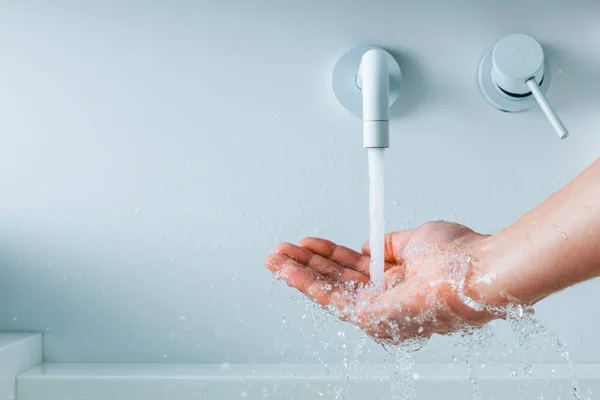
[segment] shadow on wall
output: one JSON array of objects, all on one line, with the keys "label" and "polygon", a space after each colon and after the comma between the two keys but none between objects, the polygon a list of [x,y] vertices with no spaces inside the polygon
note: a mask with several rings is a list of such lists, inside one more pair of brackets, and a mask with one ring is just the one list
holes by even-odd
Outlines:
[{"label": "shadow on wall", "polygon": [[417,58],[412,55],[408,52],[400,49],[393,49],[386,48],[394,57],[399,63],[403,76],[403,85],[401,89],[401,93],[396,104],[391,110],[390,118],[406,117],[420,107],[427,97],[429,89],[424,72],[426,68],[418,62]]},{"label": "shadow on wall", "polygon": [[[0,282],[0,290],[3,294],[0,307],[0,330],[19,332],[40,332],[44,334],[44,361],[54,361],[47,348],[65,349],[76,342],[83,343],[87,340],[84,333],[92,330],[107,338],[103,343],[89,343],[90,352],[95,353],[113,340],[119,340],[117,330],[123,330],[125,325],[130,333],[136,325],[144,326],[138,319],[143,319],[143,314],[133,317],[131,310],[123,300],[128,296],[124,293],[113,293],[107,297],[104,293],[107,287],[100,278],[94,285],[75,284],[78,279],[70,271],[80,271],[86,269],[84,265],[77,267],[71,261],[59,262],[52,265],[44,266],[32,260],[7,256],[11,254],[23,254],[22,249],[13,249],[4,246],[0,248],[0,263],[3,273]],[[106,304],[113,301],[121,302],[121,308],[112,308],[111,312],[107,312]],[[25,303],[29,306],[36,304],[35,309],[25,309],[20,305]],[[140,341],[144,340],[145,334],[140,330],[137,335]],[[87,354],[78,354],[84,360]],[[34,243],[28,241],[28,245],[35,247]],[[80,318],[82,314],[89,316],[84,319]],[[98,302],[96,298],[102,298],[103,302]],[[85,273],[86,278],[92,274]],[[87,279],[81,279],[82,284]]]},{"label": "shadow on wall", "polygon": [[[89,245],[78,244],[69,248],[62,248],[60,243],[48,237],[29,238],[21,237],[15,244],[1,243],[0,251],[0,330],[11,332],[40,332],[44,334],[44,357],[46,361],[76,362],[93,360],[97,362],[197,362],[210,358],[211,343],[215,341],[213,327],[206,323],[213,317],[205,313],[215,312],[215,308],[189,301],[190,293],[206,291],[202,280],[182,280],[179,276],[189,276],[196,266],[186,263],[174,264],[167,261],[159,263],[164,272],[158,280],[148,280],[145,269],[155,267],[162,254],[152,250],[152,243],[138,244],[139,250],[135,258],[119,254],[118,232],[108,230],[99,231]],[[129,349],[115,360],[115,347],[123,346],[124,342]],[[99,242],[116,250],[111,252],[93,245]],[[156,301],[157,298],[171,298],[169,302]],[[54,360],[54,354],[61,354],[61,360]],[[77,253],[86,255],[83,259],[77,257]],[[99,336],[105,339],[98,341]]]}]

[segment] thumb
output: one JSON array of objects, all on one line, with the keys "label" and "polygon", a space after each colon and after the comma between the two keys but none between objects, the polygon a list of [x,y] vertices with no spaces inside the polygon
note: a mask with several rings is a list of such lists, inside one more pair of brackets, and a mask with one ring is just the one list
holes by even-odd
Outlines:
[{"label": "thumb", "polygon": [[[400,254],[400,251],[410,239],[415,231],[411,230],[406,230],[393,232],[385,234],[384,239],[384,258],[386,262],[394,263],[398,263],[402,261]],[[367,239],[362,246],[362,253],[369,256],[371,255],[369,242]]]}]

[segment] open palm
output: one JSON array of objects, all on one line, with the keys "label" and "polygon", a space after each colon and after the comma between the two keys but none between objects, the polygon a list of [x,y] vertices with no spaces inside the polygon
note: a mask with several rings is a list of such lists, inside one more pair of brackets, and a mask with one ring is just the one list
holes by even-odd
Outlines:
[{"label": "open palm", "polygon": [[395,232],[385,236],[385,290],[376,294],[369,284],[369,270],[370,260],[368,243],[364,244],[362,254],[324,239],[305,238],[297,245],[282,243],[266,261],[266,266],[276,275],[317,303],[336,313],[341,319],[353,322],[377,341],[396,343],[415,336],[428,337],[435,333],[444,334],[452,332],[464,326],[479,326],[497,317],[470,296],[478,298],[474,283],[474,274],[471,267],[472,251],[484,237],[463,226],[445,222],[430,222],[416,229]]}]

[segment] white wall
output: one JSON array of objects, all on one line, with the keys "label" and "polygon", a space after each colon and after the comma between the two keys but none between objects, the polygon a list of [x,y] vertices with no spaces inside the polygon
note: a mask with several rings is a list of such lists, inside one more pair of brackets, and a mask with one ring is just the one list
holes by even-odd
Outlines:
[{"label": "white wall", "polygon": [[[334,337],[333,329],[312,337],[312,321],[300,319],[305,309],[289,300],[293,292],[280,283],[275,285],[261,263],[278,240],[294,241],[305,235],[320,235],[357,248],[368,235],[366,152],[361,147],[360,121],[346,114],[334,100],[328,82],[333,64],[343,52],[361,43],[379,44],[396,54],[407,80],[400,104],[394,109],[387,175],[388,227],[395,230],[442,217],[464,223],[482,232],[496,232],[555,191],[590,164],[600,153],[600,2],[591,0],[429,1],[205,1],[0,3],[0,330],[44,331],[47,361],[315,361],[307,346]],[[516,115],[496,111],[482,99],[475,80],[479,57],[503,35],[520,31],[534,35],[545,45],[554,72],[549,97],[572,132],[568,141],[558,141],[539,109]],[[577,361],[600,361],[596,300],[600,282],[591,282],[546,300],[537,309],[543,320],[567,342]],[[436,361],[451,360],[452,349],[446,337],[433,340]],[[283,312],[294,328],[279,330]]]}]

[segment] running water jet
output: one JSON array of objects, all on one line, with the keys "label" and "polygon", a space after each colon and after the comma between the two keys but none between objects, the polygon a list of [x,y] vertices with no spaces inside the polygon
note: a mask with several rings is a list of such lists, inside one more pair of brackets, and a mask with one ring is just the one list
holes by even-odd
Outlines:
[{"label": "running water jet", "polygon": [[369,172],[369,203],[370,225],[370,233],[369,240],[371,252],[370,275],[372,284],[378,292],[384,289],[384,250],[385,246],[384,239],[385,232],[384,193],[384,149],[374,148],[368,149]]}]

